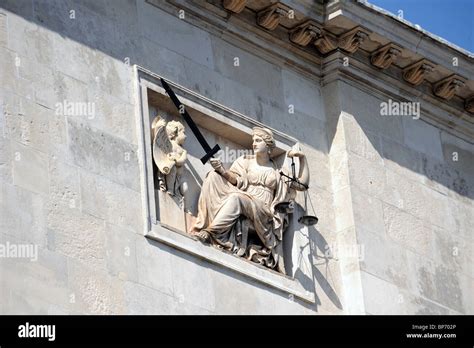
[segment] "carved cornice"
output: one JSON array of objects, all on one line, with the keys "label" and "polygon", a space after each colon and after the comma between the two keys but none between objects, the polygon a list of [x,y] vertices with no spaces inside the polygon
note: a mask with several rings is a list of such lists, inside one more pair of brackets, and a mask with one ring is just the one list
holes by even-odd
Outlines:
[{"label": "carved cornice", "polygon": [[[415,88],[436,106],[440,108],[443,100],[446,108],[461,122],[474,123],[474,117],[463,118],[461,113],[472,112],[472,99],[474,95],[472,71],[472,56],[460,49],[453,51],[453,47],[439,42],[419,40],[419,33],[413,29],[402,27],[358,3],[336,0],[319,8],[306,11],[307,7],[302,7],[300,0],[291,0],[292,7],[272,0],[246,1],[245,7],[247,11],[243,11],[243,0],[210,0],[201,2],[186,0],[167,0],[180,8],[191,8],[195,13],[199,13],[199,19],[216,25],[218,31],[226,30],[233,38],[243,44],[247,42],[261,53],[273,52],[272,58],[280,60],[286,64],[289,58],[295,69],[305,74],[311,79],[327,75],[317,65],[325,56],[340,49],[341,53],[356,54],[361,62],[371,61],[364,71],[382,81],[382,76],[374,68],[390,70],[386,72],[406,85],[407,91]],[[450,52],[459,53],[459,64],[453,79],[454,72]],[[233,10],[241,11],[231,22],[223,9],[236,14]],[[432,85],[431,94],[426,87],[419,87],[427,78]],[[167,11],[161,0],[146,0]],[[294,22],[288,20],[290,11],[295,15]],[[384,24],[394,25],[392,33]],[[303,49],[313,44],[317,50]],[[383,42],[383,46],[373,45],[378,42]],[[432,82],[435,75],[440,81]],[[192,21],[192,15],[186,19]],[[378,28],[387,30],[378,32]],[[403,58],[397,49],[403,52]],[[465,78],[458,75],[469,77],[469,81]],[[351,59],[351,65],[356,60]],[[289,41],[295,45],[288,45]],[[273,30],[280,26],[279,30]]]},{"label": "carved cornice", "polygon": [[390,67],[392,63],[396,60],[397,56],[401,53],[401,47],[397,46],[392,43],[390,43],[381,47],[372,53],[370,60],[372,64],[377,67],[382,69],[386,69]]},{"label": "carved cornice", "polygon": [[368,37],[368,33],[360,27],[357,27],[353,29],[340,36],[338,46],[342,49],[347,52],[352,53],[356,52],[364,40]]},{"label": "carved cornice", "polygon": [[433,86],[433,93],[437,96],[446,100],[448,100],[452,98],[456,92],[460,87],[464,86],[466,80],[458,75],[453,74],[453,75],[447,77],[437,82]]},{"label": "carved cornice", "polygon": [[279,24],[282,17],[288,16],[290,8],[280,3],[275,4],[270,6],[265,9],[258,12],[257,17],[257,23],[261,26],[268,30],[274,30]]},{"label": "carved cornice", "polygon": [[304,47],[308,45],[312,40],[314,45],[322,54],[326,54],[338,48],[339,46],[339,42],[338,38],[319,26],[313,21],[308,21],[298,26],[290,31],[290,41]]},{"label": "carved cornice", "polygon": [[226,9],[235,13],[239,13],[242,12],[245,7],[247,3],[247,0],[223,0],[223,7]]},{"label": "carved cornice", "polygon": [[290,41],[301,46],[306,46],[313,40],[317,38],[322,36],[322,30],[312,21],[308,21],[290,31]]},{"label": "carved cornice", "polygon": [[425,59],[423,59],[403,69],[403,76],[404,80],[415,86],[421,84],[424,80],[427,74],[433,71],[435,65]]},{"label": "carved cornice", "polygon": [[323,29],[321,36],[317,38],[314,42],[314,46],[323,54],[329,53],[337,48],[338,48],[338,41],[337,37],[324,30]]}]

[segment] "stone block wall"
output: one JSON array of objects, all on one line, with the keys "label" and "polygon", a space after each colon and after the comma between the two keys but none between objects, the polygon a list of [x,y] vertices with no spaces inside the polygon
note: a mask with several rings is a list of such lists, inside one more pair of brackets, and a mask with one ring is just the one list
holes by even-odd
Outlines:
[{"label": "stone block wall", "polygon": [[[422,114],[420,119],[410,116],[380,116],[380,103],[387,102],[387,97],[375,92],[367,93],[345,83],[339,83],[337,89],[339,96],[341,114],[336,118],[337,126],[331,150],[331,161],[344,169],[338,169],[338,173],[343,173],[346,194],[340,199],[341,204],[347,205],[347,223],[340,227],[341,242],[354,241],[363,247],[363,257],[357,268],[343,267],[345,274],[354,274],[363,291],[359,301],[365,304],[365,314],[465,314],[473,312],[473,231],[474,203],[473,198],[474,172],[472,166],[474,162],[474,145],[430,124],[427,115]],[[351,297],[351,290],[345,287],[346,296]],[[345,148],[341,155],[337,152],[339,147]],[[338,190],[345,190],[341,184]]]},{"label": "stone block wall", "polygon": [[[172,4],[164,10],[143,1],[4,0],[0,2],[0,244],[31,244],[38,247],[38,259],[0,258],[0,314],[226,314],[473,313],[472,290],[473,167],[474,146],[420,120],[378,117],[380,100],[340,81],[321,87],[318,80],[303,76],[283,62],[277,63],[236,42],[229,42],[225,34],[215,35],[179,16]],[[310,232],[314,265],[312,271],[317,303],[310,304],[236,273],[144,237],[134,82],[134,63],[301,141],[311,167],[311,197],[320,221]],[[364,260],[328,258],[328,246],[364,244]],[[87,104],[94,112],[68,113],[67,102]],[[453,152],[459,152],[459,162],[450,161]]]},{"label": "stone block wall", "polygon": [[[2,1],[0,8],[2,28],[0,44],[1,76],[0,97],[2,109],[0,167],[2,186],[0,234],[2,243],[33,244],[38,246],[38,261],[2,257],[0,270],[1,312],[18,314],[71,313],[178,313],[323,313],[319,306],[294,299],[288,294],[239,275],[233,272],[145,238],[138,162],[133,65],[139,65],[233,109],[297,138],[307,145],[310,160],[321,163],[317,188],[322,193],[319,199],[325,210],[331,211],[331,197],[324,185],[331,180],[324,154],[327,150],[324,113],[317,83],[299,76],[289,68],[273,64],[206,31],[143,1],[62,1]],[[78,115],[68,111],[67,102],[88,103],[93,113]],[[324,219],[320,228],[329,230],[331,221]],[[288,104],[295,106],[293,118],[288,117]],[[234,66],[234,57],[239,57],[239,66]]]}]

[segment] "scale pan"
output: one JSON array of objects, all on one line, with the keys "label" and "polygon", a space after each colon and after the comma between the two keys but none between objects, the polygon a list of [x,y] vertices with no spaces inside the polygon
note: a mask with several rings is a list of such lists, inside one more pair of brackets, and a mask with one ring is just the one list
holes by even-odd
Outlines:
[{"label": "scale pan", "polygon": [[279,213],[287,213],[292,212],[293,206],[292,202],[281,202],[277,204],[276,204],[274,208],[275,211]]},{"label": "scale pan", "polygon": [[304,225],[309,226],[317,224],[318,220],[319,219],[315,216],[307,215],[303,215],[305,216],[301,216],[298,220],[298,222]]}]

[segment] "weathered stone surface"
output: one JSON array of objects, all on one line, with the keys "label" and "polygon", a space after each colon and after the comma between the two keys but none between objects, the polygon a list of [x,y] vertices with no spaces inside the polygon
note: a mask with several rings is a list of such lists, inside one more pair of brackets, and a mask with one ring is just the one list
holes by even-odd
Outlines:
[{"label": "weathered stone surface", "polygon": [[338,252],[348,245],[352,245],[353,227],[343,231],[339,231],[336,235],[331,231],[326,233],[318,228],[313,229],[309,228],[310,241],[312,248],[312,276],[315,284],[316,304],[314,305],[305,306],[309,314],[312,310],[321,313],[334,313],[351,312],[351,304],[347,303],[349,295],[354,302],[358,301],[356,288],[352,286],[351,293],[345,291],[348,278],[344,278],[352,271],[348,265],[352,262],[358,263],[358,259],[347,258]]},{"label": "weathered stone surface", "polygon": [[435,226],[432,226],[433,234],[433,248],[432,255],[435,260],[441,260],[446,267],[453,270],[455,272],[462,273],[469,277],[474,278],[474,245],[472,240],[468,240]]},{"label": "weathered stone surface", "polygon": [[350,178],[351,185],[358,187],[361,191],[378,198],[382,198],[386,184],[385,171],[383,166],[375,162],[369,161],[357,155],[353,154],[354,155],[349,155],[348,159]]},{"label": "weathered stone surface", "polygon": [[350,185],[349,177],[348,154],[345,150],[346,143],[343,124],[342,119],[337,125],[337,126],[334,138],[333,138],[331,146],[329,155],[330,159],[330,166],[332,181],[331,191],[336,192],[341,189],[346,187]]},{"label": "weathered stone surface", "polygon": [[[472,293],[474,289],[474,280],[470,277],[466,277],[462,275],[460,275],[460,283],[461,287],[463,290],[463,297],[462,302],[465,310],[464,313],[467,313],[472,314],[474,311],[474,300],[472,294]],[[471,266],[472,268],[472,264],[471,262]]]},{"label": "weathered stone surface", "polygon": [[92,128],[83,122],[77,122],[69,119],[67,124],[68,134],[68,143],[69,153],[74,163],[79,166],[94,173],[102,175],[115,182],[138,192],[140,185],[139,178],[139,171],[135,147],[119,139],[104,132]]},{"label": "weathered stone surface", "polygon": [[[177,13],[167,12],[145,2],[126,1],[118,4],[113,0],[75,2],[59,0],[40,2],[3,0],[0,12],[0,135],[0,240],[39,245],[39,261],[10,259],[0,261],[0,312],[6,314],[59,314],[68,313],[121,314],[305,314],[309,313],[430,314],[474,313],[473,290],[474,146],[420,119],[380,115],[380,104],[389,97],[358,88],[356,79],[349,84],[339,80],[322,86],[286,66],[291,62],[261,59],[250,47],[198,27],[199,17],[180,19]],[[310,233],[310,241],[319,254],[312,278],[319,303],[315,306],[306,305],[285,294],[168,247],[145,239],[142,234],[142,209],[133,88],[131,65],[135,63],[243,114],[286,133],[303,142],[311,167],[310,195],[320,222]],[[364,245],[364,260],[323,260],[319,244]],[[67,115],[56,113],[56,105],[65,101],[94,103],[95,115]],[[391,35],[398,27],[388,26],[379,33]],[[407,48],[420,38],[406,39]],[[289,104],[294,105],[295,114],[289,114]],[[428,107],[436,117],[436,104]],[[75,20],[68,15],[75,9]]]},{"label": "weathered stone surface", "polygon": [[5,114],[6,132],[12,140],[22,144],[40,152],[47,153],[49,149],[49,140],[48,133],[49,121],[48,119],[51,111],[27,99],[23,98],[19,100],[20,104],[20,110],[16,113],[12,114],[8,113]]},{"label": "weathered stone surface", "polygon": [[213,265],[209,265],[209,270],[211,284],[215,295],[215,314],[224,315],[232,314],[245,315],[253,315],[272,314],[276,315],[306,313],[311,313],[312,311],[298,301],[292,296],[277,290],[269,288],[259,283]]},{"label": "weathered stone surface", "polygon": [[360,264],[361,269],[393,284],[400,288],[407,289],[413,289],[412,281],[406,271],[409,265],[405,248],[392,242],[388,239],[359,229],[357,232],[357,242],[363,249],[364,254]]},{"label": "weathered stone surface", "polygon": [[466,309],[463,303],[464,299],[463,292],[467,291],[472,293],[471,289],[462,286],[460,279],[460,275],[451,271],[442,265],[437,265],[435,269],[434,278],[434,283],[436,287],[436,301],[443,304],[447,307],[451,308],[458,311],[462,313],[466,313]]},{"label": "weathered stone surface", "polygon": [[434,158],[441,159],[443,158],[440,135],[441,131],[437,128],[425,122],[421,119],[413,119],[409,117],[403,117],[403,125],[405,140],[405,144],[421,153]]},{"label": "weathered stone surface", "polygon": [[44,213],[44,198],[37,194],[32,193],[19,187],[13,186],[2,182],[1,188],[2,198],[0,202],[0,229],[1,233],[7,236],[16,238],[19,240],[41,246],[46,245],[46,225]]},{"label": "weathered stone surface", "polygon": [[4,47],[7,45],[8,41],[8,33],[7,20],[7,16],[5,13],[1,12],[0,13],[0,47]]},{"label": "weathered stone surface", "polygon": [[[129,103],[132,101],[132,71],[131,66],[135,63],[127,56],[119,56],[112,58],[103,52],[89,49],[81,44],[66,38],[54,36],[54,56],[57,67],[60,76],[67,76],[88,85],[89,92],[97,94],[98,92],[107,93],[124,102]],[[100,48],[107,50],[107,46],[114,40],[110,37],[110,41]],[[110,35],[114,35],[113,29],[109,34],[105,34],[103,38],[105,41]],[[114,47],[110,47],[110,51],[114,51]]]},{"label": "weathered stone surface", "polygon": [[0,78],[2,82],[2,89],[4,89],[13,92],[17,90],[18,82],[17,78],[17,74],[15,64],[15,57],[13,53],[2,49],[0,52],[0,61],[2,64],[2,68],[0,71]]},{"label": "weathered stone surface", "polygon": [[402,292],[401,295],[403,297],[399,298],[404,301],[404,305],[406,309],[406,314],[415,315],[446,315],[451,314],[449,308],[444,307],[434,302],[428,300],[422,297],[412,295],[411,293]]},{"label": "weathered stone surface", "polygon": [[[214,64],[214,60],[211,53],[213,48],[210,36],[207,32],[197,27],[188,25],[186,22],[178,17],[178,12],[173,16],[150,4],[137,2],[138,14],[141,19],[139,23],[141,31],[146,38],[153,41],[161,46],[174,51],[181,55],[185,56],[202,65],[212,68]],[[160,32],[160,35],[155,35],[156,32]],[[176,45],[177,41],[181,44]]]},{"label": "weathered stone surface", "polygon": [[381,236],[385,235],[385,229],[383,209],[383,204],[381,200],[372,196],[363,193],[360,189],[355,187],[351,188],[352,208],[354,216],[354,223],[356,226],[360,226],[365,230]]},{"label": "weathered stone surface", "polygon": [[96,95],[94,91],[89,90],[89,93],[92,93],[89,98],[93,104],[94,109],[94,113],[93,117],[87,116],[87,123],[93,127],[99,129],[134,145],[137,145],[137,136],[135,114],[134,106],[132,104],[126,103],[112,95],[100,92],[99,91]]},{"label": "weathered stone surface", "polygon": [[111,224],[107,223],[105,231],[105,251],[107,263],[107,269],[110,274],[119,278],[120,279],[136,282],[138,279],[137,258],[137,254],[135,246],[135,234],[133,231]]},{"label": "weathered stone surface", "polygon": [[225,77],[238,82],[257,91],[261,95],[273,101],[278,101],[283,100],[283,88],[281,68],[266,61],[217,37],[212,37],[211,40],[215,70]]},{"label": "weathered stone surface", "polygon": [[[12,167],[13,161],[10,141],[9,139],[0,135],[0,181],[11,184],[13,180],[12,177]],[[1,108],[0,111],[1,114]]]},{"label": "weathered stone surface", "polygon": [[474,236],[472,232],[472,228],[474,223],[474,206],[465,202],[461,200],[455,200],[450,198],[448,206],[452,214],[453,223],[454,227],[449,228],[448,230],[458,234],[464,238],[470,241],[474,241]]},{"label": "weathered stone surface", "polygon": [[55,106],[58,101],[55,85],[55,81],[57,74],[49,65],[42,64],[28,56],[16,55],[15,60],[15,64],[17,68],[18,81],[19,83],[18,87],[24,90],[17,89],[19,94],[23,94],[25,90],[23,89],[29,85],[31,87],[31,91],[26,94],[27,98],[46,108],[53,110],[55,110]]},{"label": "weathered stone surface", "polygon": [[448,197],[423,185],[417,183],[391,171],[387,170],[386,173],[387,184],[385,188],[385,192],[381,198],[386,202],[403,210],[419,218],[449,230],[456,228],[455,219],[450,212],[449,200]]},{"label": "weathered stone surface", "polygon": [[67,164],[58,159],[55,155],[49,156],[49,169],[50,173],[49,190],[49,200],[55,204],[72,209],[80,209],[81,207],[80,187],[79,178],[79,172],[78,168]]},{"label": "weathered stone surface", "polygon": [[[191,304],[212,312],[214,311],[216,306],[215,301],[215,292],[211,282],[211,278],[207,263],[205,261],[181,252],[174,252],[170,254],[170,261],[174,271],[171,273],[174,297],[179,299],[185,304]],[[188,274],[183,278],[182,274]]]},{"label": "weathered stone surface", "polygon": [[334,212],[336,219],[335,228],[336,226],[336,231],[341,231],[353,226],[354,226],[354,217],[352,209],[352,200],[351,191],[349,187],[345,187],[334,194]]},{"label": "weathered stone surface", "polygon": [[[325,190],[320,189],[316,187],[313,187],[308,190],[308,201],[306,205],[306,214],[314,214],[319,217],[325,216],[325,218],[318,221],[318,230],[330,233],[336,230],[336,220],[334,210],[334,196],[329,192]],[[300,193],[300,204],[303,210],[305,206],[304,201],[304,195]]]},{"label": "weathered stone surface", "polygon": [[5,10],[9,11],[13,13],[17,13],[22,14],[22,16],[29,18],[31,17],[33,8],[32,3],[26,2],[20,2],[13,0],[4,0],[2,3],[2,9]]},{"label": "weathered stone surface", "polygon": [[128,281],[124,283],[124,298],[126,309],[126,314],[131,315],[169,315],[176,314],[175,307],[176,299],[168,294],[157,291],[145,286],[132,282]]},{"label": "weathered stone surface", "polygon": [[0,263],[0,274],[1,278],[0,283],[0,311],[4,316],[8,311],[8,309],[11,302],[10,299],[10,295],[9,286],[8,286],[4,272],[4,265]]},{"label": "weathered stone surface", "polygon": [[215,314],[215,313],[193,304],[185,301],[183,296],[179,296],[181,297],[175,298],[173,313],[177,314],[178,315],[190,315],[194,314],[199,315],[206,315]]},{"label": "weathered stone surface", "polygon": [[[341,102],[342,110],[353,115],[360,127],[367,131],[371,131],[380,136],[384,136],[399,142],[402,143],[404,139],[404,131],[402,122],[403,116],[381,116],[381,102],[388,102],[388,98],[384,100],[360,90],[357,89],[345,83],[342,82],[340,92],[342,97]],[[365,101],[362,103],[359,101]]]},{"label": "weathered stone surface", "polygon": [[[233,287],[236,279],[230,276],[217,271],[212,271],[211,274],[213,287],[215,295],[215,312],[221,314],[245,314],[256,313],[264,306],[260,302],[264,299],[256,294],[257,292],[262,291],[258,286],[255,287],[248,284],[240,279],[237,281],[239,285],[238,287]],[[239,288],[248,295],[245,296],[228,296],[228,290],[233,288],[235,290]]]},{"label": "weathered stone surface", "polygon": [[[186,81],[185,74],[185,67],[193,64],[191,60],[176,52],[160,45],[146,38],[143,38],[144,48],[144,66],[162,76],[184,86],[185,86],[192,81]],[[195,81],[196,85],[199,83],[204,83],[204,81],[199,82]],[[194,63],[198,67],[201,65]],[[211,69],[207,69],[211,73]],[[204,66],[201,68],[204,70]],[[198,90],[195,87],[194,90]]]},{"label": "weathered stone surface", "polygon": [[474,186],[474,178],[465,173],[458,170],[447,164],[446,162],[437,160],[430,157],[423,157],[423,168],[424,174],[428,180],[436,182],[460,195],[464,196],[473,197],[472,189]]},{"label": "weathered stone surface", "polygon": [[138,283],[166,294],[170,296],[174,296],[172,277],[174,271],[174,267],[171,261],[171,256],[172,249],[157,242],[149,240],[142,236],[138,235],[136,237],[136,243],[138,275]]},{"label": "weathered stone surface", "polygon": [[474,145],[458,138],[446,132],[442,131],[441,134],[441,145],[444,159],[445,163],[462,172],[472,177],[474,174]]},{"label": "weathered stone surface", "polygon": [[310,183],[310,186],[319,188],[332,193],[333,174],[331,172],[331,165],[330,161],[328,157],[325,152],[319,151],[315,151],[309,147],[304,147],[303,150],[305,152],[308,163],[317,163],[317,166],[309,166],[310,174],[310,178],[313,178]]},{"label": "weathered stone surface", "polygon": [[282,77],[285,106],[288,109],[290,105],[293,105],[295,111],[298,111],[310,116],[317,118],[322,121],[325,121],[325,116],[322,101],[322,97],[319,85],[315,82],[301,77],[296,73],[290,70],[282,69],[281,73]]},{"label": "weathered stone surface", "polygon": [[141,197],[140,194],[128,188],[111,181],[101,176],[90,174],[85,171],[81,171],[80,175],[81,187],[81,205],[84,212],[97,217],[117,226],[123,226],[136,232],[142,232],[142,227]]},{"label": "weathered stone surface", "polygon": [[54,115],[49,118],[49,131],[50,149],[50,153],[65,161],[67,160],[67,124],[66,117],[61,115]]},{"label": "weathered stone surface", "polygon": [[416,252],[426,256],[432,249],[431,245],[433,237],[429,228],[425,225],[423,221],[395,207],[388,204],[383,204],[383,215],[385,223],[385,229],[387,234],[391,239]]},{"label": "weathered stone surface", "polygon": [[72,116],[79,119],[92,117],[81,110],[77,110],[69,111],[67,107],[67,103],[72,103],[76,105],[86,104],[92,101],[88,99],[88,88],[87,84],[68,75],[59,73],[54,74],[54,89],[55,93],[54,97],[56,101],[54,104],[55,115]]},{"label": "weathered stone surface", "polygon": [[[86,8],[80,3],[65,1],[52,0],[44,4],[34,3],[34,16],[36,21],[46,26],[51,30],[71,39],[82,43],[94,50],[98,48],[112,52],[114,33],[112,20],[102,17],[97,13]],[[63,16],[52,16],[51,13],[63,13]],[[104,4],[97,7],[106,6]]]},{"label": "weathered stone surface", "polygon": [[51,307],[49,303],[34,296],[26,296],[22,293],[11,291],[9,299],[9,303],[7,304],[6,309],[2,314],[19,315],[40,315],[48,312],[48,308]]},{"label": "weathered stone surface", "polygon": [[53,40],[53,49],[55,64],[55,68],[59,75],[66,75],[78,81],[89,84],[95,83],[95,77],[98,73],[101,67],[102,62],[105,56],[98,51],[89,49],[78,42],[69,38],[58,35],[54,35]]},{"label": "weathered stone surface", "polygon": [[161,46],[159,46],[150,41],[146,41],[145,49],[147,66],[152,70],[161,75],[218,102],[246,115],[255,119],[261,120],[263,116],[263,109],[271,104],[270,100],[262,95],[262,91],[257,91],[225,76],[205,66],[199,64],[191,60]]},{"label": "weathered stone surface", "polygon": [[64,206],[51,201],[47,204],[48,248],[81,262],[97,270],[105,270],[105,225],[104,221],[93,216],[81,212],[78,207]]},{"label": "weathered stone surface", "polygon": [[[10,294],[8,303],[6,303],[2,314],[47,314],[53,306],[57,308],[67,309],[68,303],[68,287],[67,264],[66,257],[39,247],[36,261],[23,258],[2,259],[2,266],[3,270],[0,271],[3,279],[8,283],[8,287]],[[9,243],[22,243],[22,241],[13,239],[9,239]]]},{"label": "weathered stone surface", "polygon": [[[296,138],[301,142],[304,143],[313,148],[324,153],[328,153],[328,147],[326,135],[325,123],[316,118],[307,115],[302,113],[296,112],[293,114],[287,114],[287,109],[278,107],[271,112],[265,112],[265,107],[263,112],[262,122],[276,129],[280,128],[285,129],[285,133]],[[300,127],[301,123],[307,125],[307,127]]]},{"label": "weathered stone surface", "polygon": [[101,314],[125,314],[125,304],[123,292],[123,283],[117,278],[111,276],[104,272],[87,266],[79,262],[70,260],[68,263],[68,283],[70,291],[70,305],[72,313]]},{"label": "weathered stone surface", "polygon": [[423,174],[422,157],[421,153],[415,151],[408,147],[402,145],[385,137],[382,141],[384,164],[387,169],[395,172],[403,176],[420,182],[424,182],[425,178]]},{"label": "weathered stone surface", "polygon": [[433,261],[412,253],[408,252],[410,276],[416,281],[415,294],[420,295],[434,302],[442,304],[445,307],[464,313],[463,296],[463,292],[470,290],[462,286],[459,274],[447,268],[439,260]]},{"label": "weathered stone surface", "polygon": [[[29,57],[42,64],[53,66],[53,41],[52,36],[48,30],[43,27],[38,25],[31,21],[26,19],[21,16],[14,15],[10,15],[8,19],[10,28],[14,28],[14,30],[9,30],[9,35],[10,39],[8,43],[8,48],[13,51],[24,57]],[[60,17],[67,17],[65,16],[57,16]]]},{"label": "weathered stone surface", "polygon": [[382,152],[381,139],[376,134],[361,128],[353,116],[344,113],[341,117],[344,124],[344,129],[347,149],[360,156],[370,161],[380,164],[382,164]]},{"label": "weathered stone surface", "polygon": [[375,315],[381,315],[387,313],[395,315],[405,314],[404,301],[403,296],[399,288],[391,283],[386,281],[366,272],[361,272],[364,288],[364,301],[366,305],[366,310],[368,314]]}]

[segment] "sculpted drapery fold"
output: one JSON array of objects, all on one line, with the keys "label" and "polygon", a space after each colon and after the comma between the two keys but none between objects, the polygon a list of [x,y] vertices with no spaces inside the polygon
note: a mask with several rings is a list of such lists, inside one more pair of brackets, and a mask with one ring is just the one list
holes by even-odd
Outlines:
[{"label": "sculpted drapery fold", "polygon": [[[278,203],[292,201],[297,192],[279,172],[289,175],[287,168],[277,168],[269,156],[274,145],[273,136],[270,130],[258,128],[254,130],[254,149],[255,155],[245,155],[237,159],[227,172],[216,159],[212,164],[217,170],[208,173],[203,183],[198,205],[198,217],[190,232],[196,235],[202,240],[210,243],[215,246],[285,274],[283,254],[283,234],[288,224],[288,214],[275,211],[275,207]],[[298,152],[297,156],[305,156]]]}]

